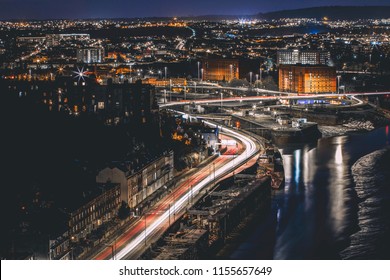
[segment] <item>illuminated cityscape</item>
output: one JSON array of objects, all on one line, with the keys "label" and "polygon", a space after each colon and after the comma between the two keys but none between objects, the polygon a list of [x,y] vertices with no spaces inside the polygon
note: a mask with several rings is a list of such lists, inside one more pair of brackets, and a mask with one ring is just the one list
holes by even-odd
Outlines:
[{"label": "illuminated cityscape", "polygon": [[[138,10],[138,3],[132,7],[139,15],[123,15],[127,2],[105,13],[97,8],[83,10],[81,5],[75,16],[50,4],[17,0],[27,8],[20,14],[7,2],[9,14],[0,13],[0,95],[2,104],[3,136],[2,160],[4,164],[1,259],[93,260],[102,259],[177,260],[194,259],[389,259],[390,191],[388,168],[390,164],[390,6],[338,7],[324,1],[325,7],[277,11],[272,5],[264,12],[254,10],[245,16],[236,15],[228,8],[211,16],[220,6],[212,2],[208,10],[199,10],[199,15],[188,16],[187,12],[192,6],[173,1],[165,13],[158,13],[159,4],[151,0],[150,11]],[[42,5],[46,5],[48,15],[42,16]],[[377,5],[389,5],[379,0]]]}]

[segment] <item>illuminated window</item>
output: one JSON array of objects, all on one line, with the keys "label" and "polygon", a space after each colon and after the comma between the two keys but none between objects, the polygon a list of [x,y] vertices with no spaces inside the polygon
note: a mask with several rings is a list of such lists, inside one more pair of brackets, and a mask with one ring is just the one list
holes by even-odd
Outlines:
[{"label": "illuminated window", "polygon": [[105,103],[103,102],[98,102],[98,109],[104,109],[105,107]]}]

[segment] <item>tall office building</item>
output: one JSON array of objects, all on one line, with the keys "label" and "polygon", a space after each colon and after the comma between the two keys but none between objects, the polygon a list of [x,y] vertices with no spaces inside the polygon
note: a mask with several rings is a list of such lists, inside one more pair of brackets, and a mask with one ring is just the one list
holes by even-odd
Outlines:
[{"label": "tall office building", "polygon": [[291,65],[297,64],[312,65],[329,65],[330,61],[330,52],[326,51],[306,50],[302,50],[294,49],[292,50],[279,50],[277,53],[277,64],[280,65],[284,64]]},{"label": "tall office building", "polygon": [[86,48],[78,49],[77,52],[77,62],[82,63],[88,64],[97,63],[101,63],[104,61],[104,57],[105,53],[104,54],[104,49],[100,47],[96,47],[98,48]]},{"label": "tall office building", "polygon": [[239,79],[239,61],[236,59],[206,59],[202,61],[203,76],[203,80],[216,81],[230,81],[234,79]]},{"label": "tall office building", "polygon": [[291,65],[280,65],[279,70],[279,90],[282,91],[298,93],[325,93],[336,92],[337,85],[336,78],[336,70],[334,67],[324,66],[313,66]]}]

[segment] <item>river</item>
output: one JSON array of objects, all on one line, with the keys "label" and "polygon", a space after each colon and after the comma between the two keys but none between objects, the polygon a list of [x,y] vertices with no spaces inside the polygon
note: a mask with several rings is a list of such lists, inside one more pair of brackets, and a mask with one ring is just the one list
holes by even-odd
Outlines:
[{"label": "river", "polygon": [[390,259],[390,167],[389,126],[366,133],[323,138],[312,144],[298,145],[290,145],[280,148],[284,162],[286,183],[284,189],[273,191],[272,202],[272,210],[253,230],[247,238],[230,257],[234,259]]}]

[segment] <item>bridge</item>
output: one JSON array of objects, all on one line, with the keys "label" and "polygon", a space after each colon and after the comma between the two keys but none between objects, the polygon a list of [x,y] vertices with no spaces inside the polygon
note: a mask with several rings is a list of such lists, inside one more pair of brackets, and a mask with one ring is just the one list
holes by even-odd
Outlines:
[{"label": "bridge", "polygon": [[[328,98],[332,98],[347,97],[358,102],[359,105],[363,103],[361,99],[356,98],[360,96],[385,95],[390,95],[390,91],[380,92],[352,93],[343,93],[307,94],[302,94],[270,90],[251,87],[236,87],[222,86],[216,83],[207,82],[201,81],[198,83],[194,81],[190,81],[191,85],[173,85],[177,88],[181,88],[185,89],[192,88],[196,90],[201,88],[206,89],[221,90],[221,98],[210,98],[191,100],[184,99],[180,101],[160,103],[160,108],[168,107],[172,106],[193,104],[197,105],[218,103],[227,102],[235,102],[258,101],[294,100],[301,99]],[[256,96],[223,97],[223,91],[230,91],[228,90],[235,91],[256,93]],[[156,87],[159,88],[167,88],[165,87]],[[183,97],[187,97],[185,93]],[[268,94],[266,95],[258,95],[261,94]]]},{"label": "bridge", "polygon": [[162,103],[159,104],[160,108],[170,107],[173,106],[194,104],[197,105],[218,103],[222,105],[222,103],[231,102],[255,102],[266,101],[289,100],[307,99],[324,98],[331,98],[346,97],[351,98],[355,100],[360,103],[362,103],[362,101],[356,97],[366,96],[381,95],[390,95],[390,91],[387,92],[375,92],[359,93],[337,94],[333,93],[325,94],[308,94],[300,95],[291,93],[287,95],[283,91],[283,93],[279,92],[280,95],[274,96],[276,95],[261,96],[229,97],[223,98],[221,95],[221,98],[202,99],[190,100],[185,100]]},{"label": "bridge", "polygon": [[[291,93],[258,88],[252,87],[234,87],[222,86],[218,84],[214,83],[206,82],[197,83],[192,81],[193,85],[171,85],[176,88],[180,88],[187,89],[192,88],[196,90],[204,89],[223,90],[227,90],[245,92],[268,93],[275,94],[293,94]],[[163,89],[167,87],[163,86],[156,86],[156,88],[160,88]]]}]

